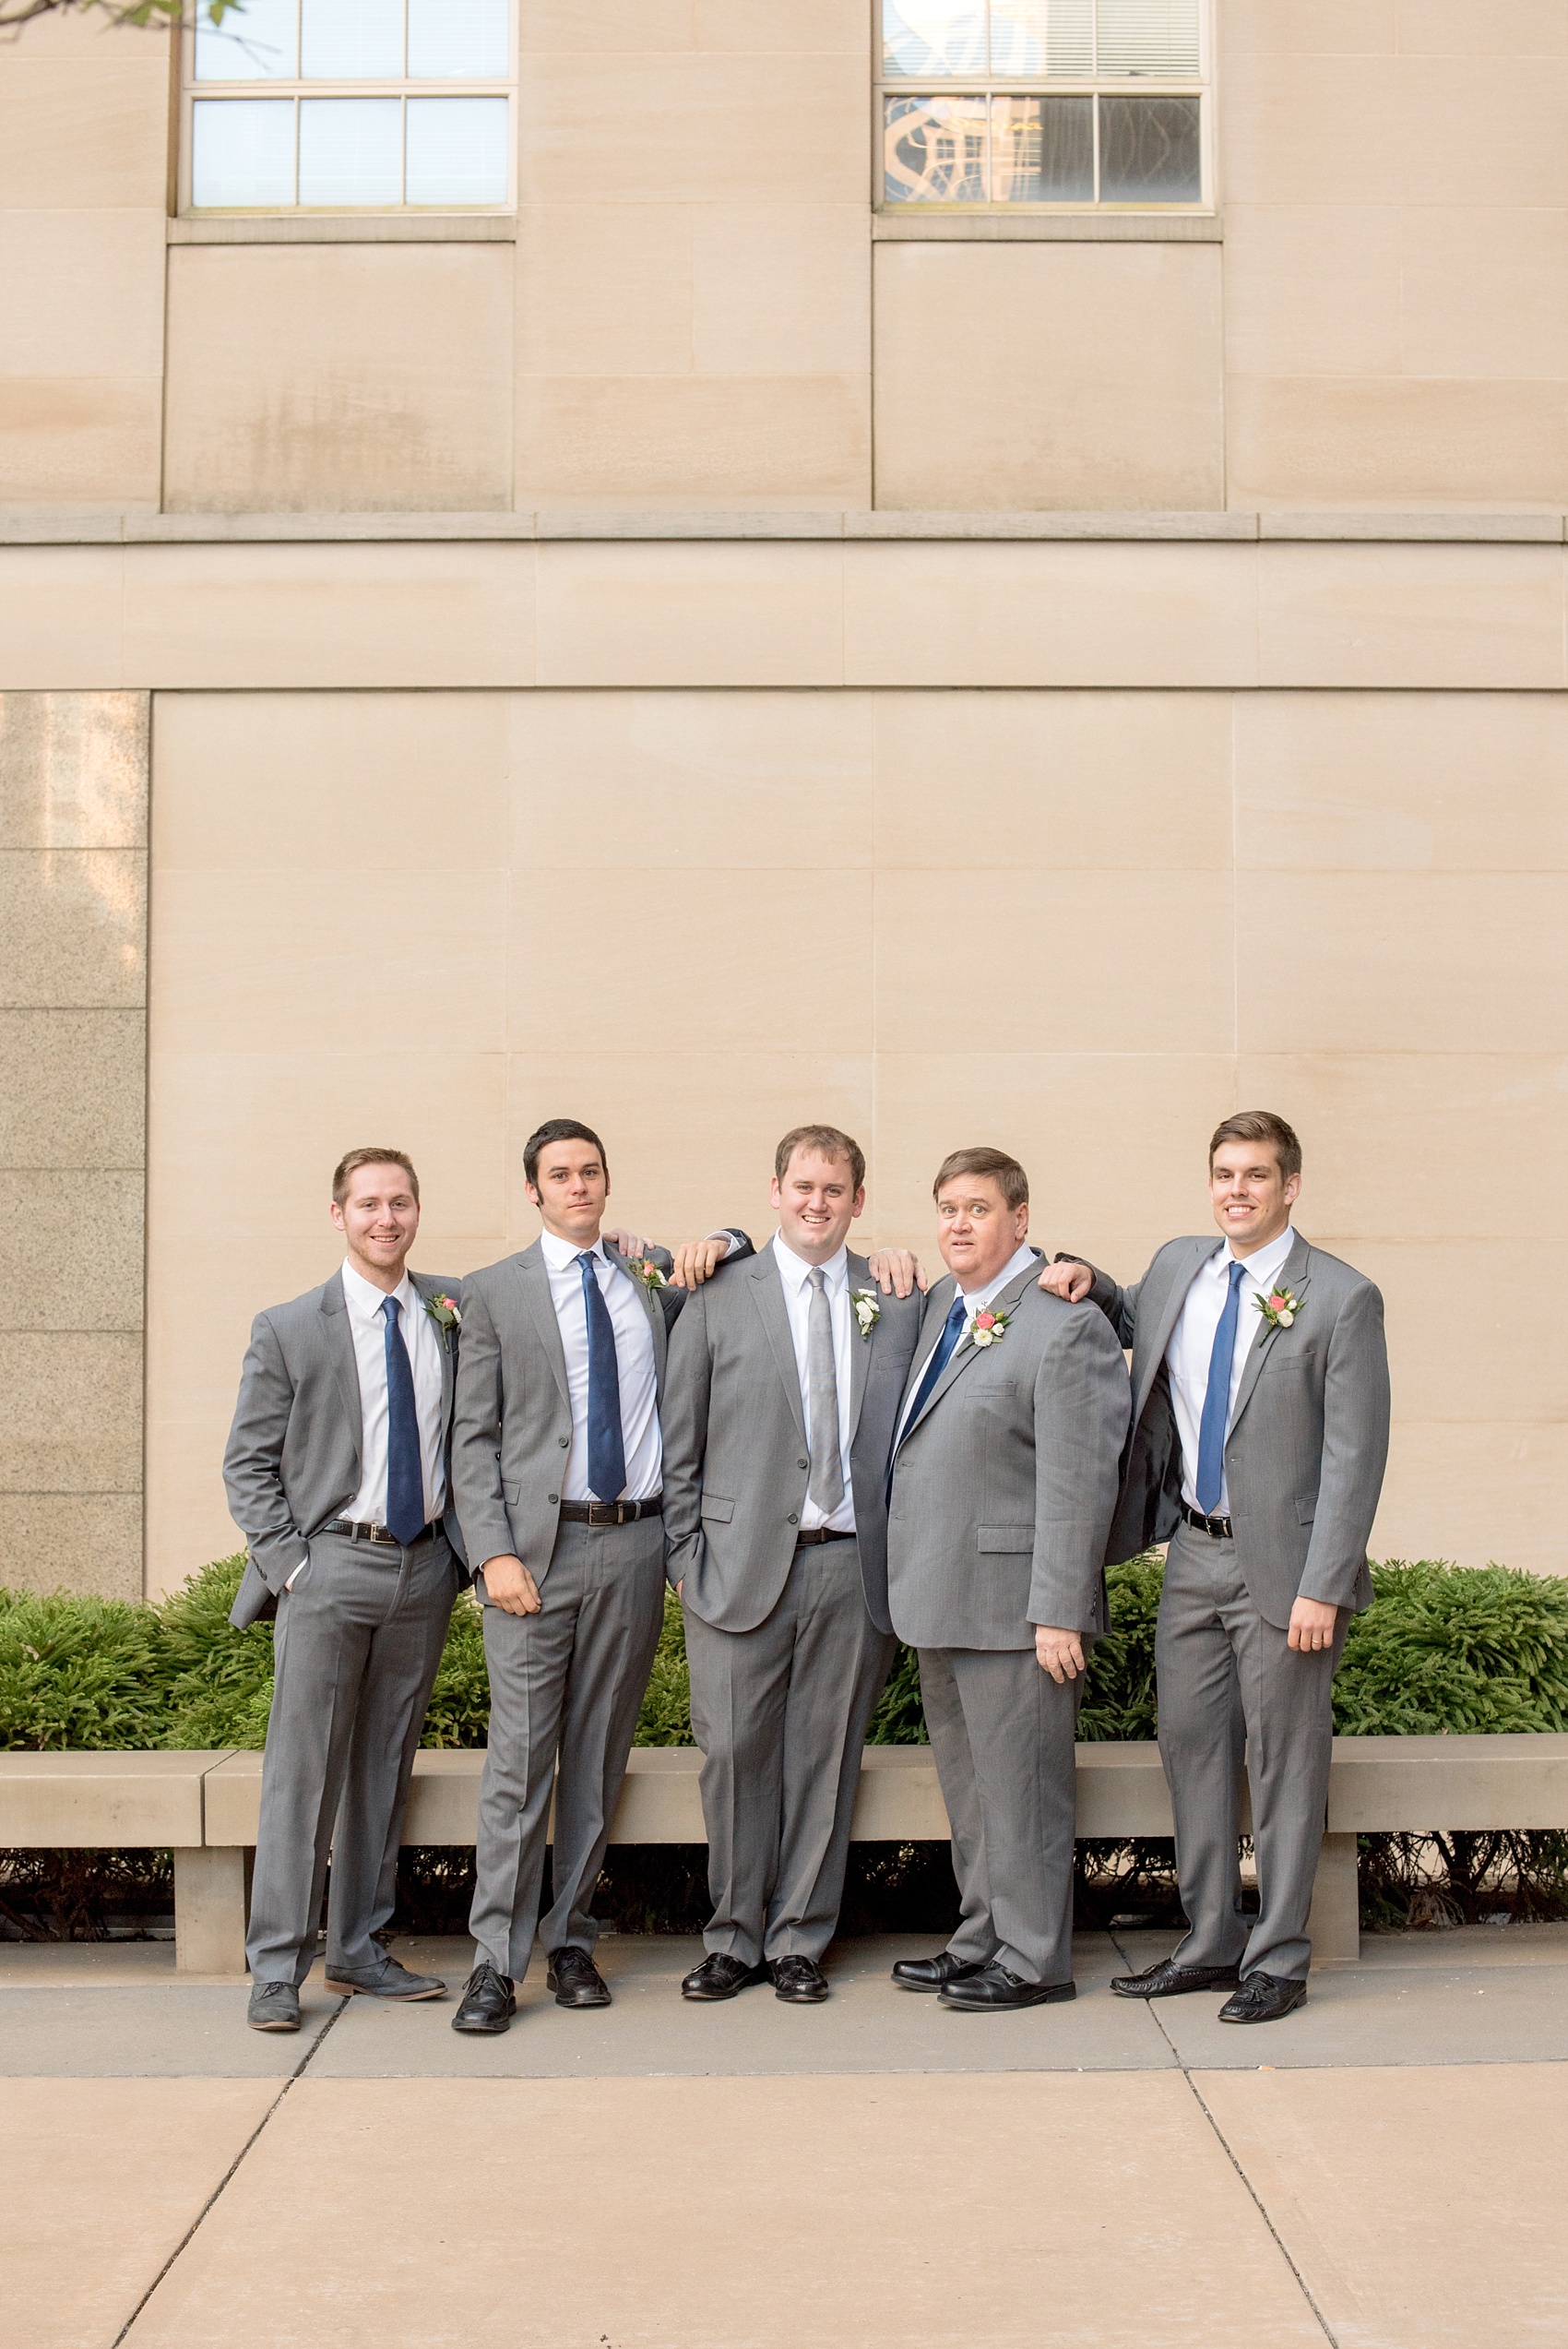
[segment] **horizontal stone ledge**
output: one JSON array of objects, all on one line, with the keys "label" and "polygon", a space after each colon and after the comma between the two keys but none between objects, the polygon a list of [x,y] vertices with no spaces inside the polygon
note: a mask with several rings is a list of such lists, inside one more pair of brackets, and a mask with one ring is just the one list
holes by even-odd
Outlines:
[{"label": "horizontal stone ledge", "polygon": [[1568,518],[1561,513],[1416,512],[1028,511],[618,509],[587,508],[532,512],[173,514],[144,512],[0,511],[0,546],[176,545],[679,542],[761,543],[1015,542],[1558,544],[1568,535]]}]

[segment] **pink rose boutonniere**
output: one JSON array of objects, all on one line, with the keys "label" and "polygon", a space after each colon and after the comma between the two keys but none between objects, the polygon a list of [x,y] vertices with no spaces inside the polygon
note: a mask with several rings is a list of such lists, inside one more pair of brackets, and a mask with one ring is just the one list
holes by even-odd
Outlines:
[{"label": "pink rose boutonniere", "polygon": [[444,1294],[423,1299],[424,1310],[435,1324],[441,1334],[444,1351],[451,1352],[451,1332],[460,1329],[461,1318],[457,1300]]},{"label": "pink rose boutonniere", "polygon": [[1301,1309],[1300,1303],[1289,1290],[1282,1289],[1255,1298],[1254,1303],[1268,1327],[1287,1330],[1291,1327]]},{"label": "pink rose boutonniere", "polygon": [[626,1262],[628,1270],[650,1293],[670,1285],[666,1276],[649,1258],[627,1258]]},{"label": "pink rose boutonniere", "polygon": [[1009,1316],[987,1308],[975,1317],[970,1334],[971,1343],[978,1348],[984,1348],[1000,1341],[1009,1327]]}]

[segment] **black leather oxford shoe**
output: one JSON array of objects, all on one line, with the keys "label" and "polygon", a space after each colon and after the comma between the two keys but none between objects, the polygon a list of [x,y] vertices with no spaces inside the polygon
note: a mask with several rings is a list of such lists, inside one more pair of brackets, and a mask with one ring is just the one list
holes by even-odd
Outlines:
[{"label": "black leather oxford shoe", "polygon": [[612,1994],[588,1952],[567,1944],[549,1954],[547,1983],[560,2007],[570,2008],[602,2008],[612,2003]]},{"label": "black leather oxford shoe", "polygon": [[485,1961],[471,1973],[457,2011],[452,2020],[452,2028],[458,2033],[483,2035],[505,2033],[517,2009],[513,1984]]},{"label": "black leather oxford shoe", "polygon": [[819,2003],[830,1996],[829,1985],[817,1964],[805,1956],[791,1954],[767,1962],[778,1999],[790,2003]]},{"label": "black leather oxford shoe", "polygon": [[1219,2009],[1218,2021],[1233,2023],[1258,2023],[1283,2018],[1303,2003],[1307,1996],[1307,1982],[1273,1976],[1261,1971],[1250,1974]]},{"label": "black leather oxford shoe", "polygon": [[681,1982],[682,1997],[696,2002],[712,2002],[732,1998],[741,1989],[768,1981],[770,1977],[766,1962],[748,1967],[728,1953],[711,1953]]},{"label": "black leather oxford shoe", "polygon": [[1171,1959],[1165,1959],[1134,1974],[1112,1977],[1111,1987],[1119,1997],[1149,1999],[1207,1990],[1234,1989],[1241,1980],[1238,1967],[1185,1967],[1177,1965]]},{"label": "black leather oxford shoe", "polygon": [[985,1970],[986,1961],[963,1961],[945,1950],[930,1958],[899,1960],[892,1969],[892,1980],[901,1987],[915,1992],[938,1993],[952,1982],[971,1979]]},{"label": "black leather oxford shoe", "polygon": [[939,1994],[939,2004],[960,2011],[1011,2011],[1041,2004],[1075,1999],[1075,1985],[1071,1980],[1057,1984],[1032,1983],[1015,1974],[995,1960],[989,1964],[968,1977],[949,1982]]}]

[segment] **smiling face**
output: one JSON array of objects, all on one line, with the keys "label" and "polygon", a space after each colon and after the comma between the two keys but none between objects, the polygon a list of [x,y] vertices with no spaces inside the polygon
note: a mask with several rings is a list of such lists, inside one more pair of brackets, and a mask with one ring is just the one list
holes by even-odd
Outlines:
[{"label": "smiling face", "polygon": [[1289,1223],[1291,1208],[1301,1190],[1301,1174],[1282,1175],[1275,1148],[1269,1142],[1241,1140],[1219,1143],[1212,1158],[1209,1186],[1215,1223],[1229,1242],[1235,1257],[1243,1258],[1279,1237]]},{"label": "smiling face", "polygon": [[996,1279],[1026,1236],[1029,1217],[1028,1202],[1009,1209],[998,1180],[987,1174],[958,1174],[941,1186],[936,1199],[941,1253],[959,1289],[967,1293],[982,1289]]},{"label": "smiling face", "polygon": [[829,1262],[843,1245],[852,1221],[863,1211],[865,1189],[853,1187],[853,1169],[846,1157],[828,1157],[803,1144],[793,1151],[783,1178],[773,1179],[770,1200],[779,1218],[780,1233],[786,1246],[802,1260],[813,1265]]},{"label": "smiling face", "polygon": [[395,1163],[359,1165],[348,1178],[344,1200],[331,1202],[332,1222],[346,1235],[348,1261],[362,1277],[389,1294],[398,1287],[420,1224],[420,1208],[407,1170]]},{"label": "smiling face", "polygon": [[581,1248],[590,1247],[599,1237],[609,1190],[609,1177],[598,1145],[583,1139],[548,1142],[539,1150],[536,1181],[527,1185],[528,1198],[538,1209],[547,1232]]}]

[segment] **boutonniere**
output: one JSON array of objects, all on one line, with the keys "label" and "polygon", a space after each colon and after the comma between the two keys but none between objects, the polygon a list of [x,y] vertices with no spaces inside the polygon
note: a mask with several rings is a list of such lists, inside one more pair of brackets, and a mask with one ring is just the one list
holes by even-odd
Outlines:
[{"label": "boutonniere", "polygon": [[1010,1316],[986,1308],[976,1316],[970,1333],[971,1342],[977,1347],[987,1347],[1001,1341],[1009,1327]]},{"label": "boutonniere", "polygon": [[444,1351],[451,1352],[451,1332],[460,1329],[461,1316],[457,1301],[449,1295],[441,1294],[423,1299],[424,1310],[436,1325],[441,1333]]},{"label": "boutonniere", "polygon": [[628,1271],[650,1293],[667,1287],[669,1283],[666,1276],[649,1258],[629,1258],[625,1259]]},{"label": "boutonniere", "polygon": [[882,1308],[879,1294],[873,1289],[859,1289],[850,1291],[850,1301],[861,1338],[869,1340],[880,1318]]},{"label": "boutonniere", "polygon": [[1254,1303],[1269,1328],[1289,1329],[1301,1309],[1299,1300],[1286,1288],[1255,1296]]}]

